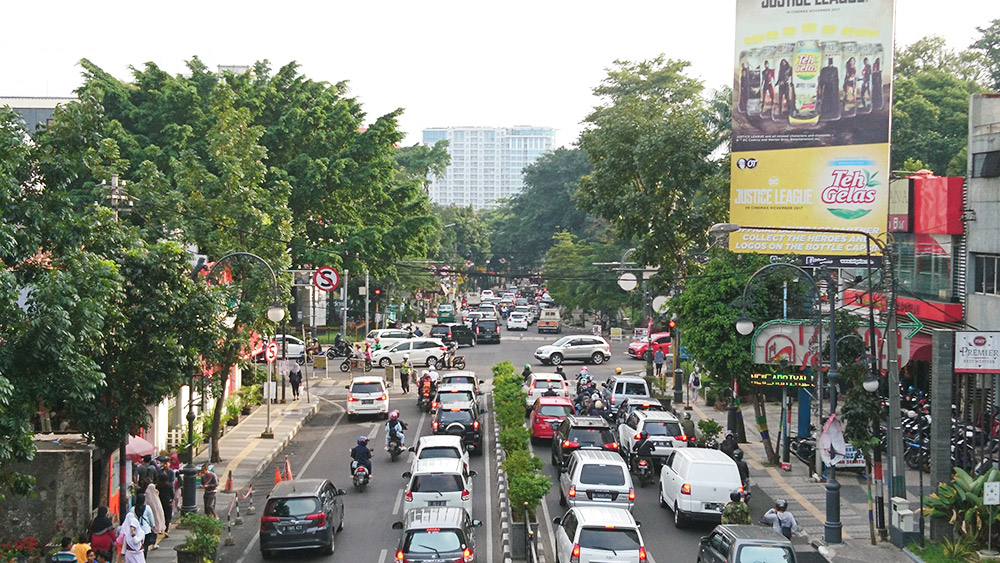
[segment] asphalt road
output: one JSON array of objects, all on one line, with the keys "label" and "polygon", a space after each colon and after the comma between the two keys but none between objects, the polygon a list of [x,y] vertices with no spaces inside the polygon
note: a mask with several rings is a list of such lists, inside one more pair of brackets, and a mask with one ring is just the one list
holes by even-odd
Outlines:
[{"label": "asphalt road", "polygon": [[[409,469],[408,455],[393,464],[384,450],[384,421],[374,419],[348,422],[345,415],[346,375],[340,373],[313,391],[312,398],[323,403],[320,412],[305,425],[278,458],[290,457],[295,478],[329,478],[336,486],[345,490],[345,529],[336,536],[335,553],[329,558],[313,552],[277,553],[275,561],[296,561],[387,562],[393,560],[400,533],[391,529],[392,522],[400,520],[405,508],[402,498],[405,481],[400,475]],[[658,506],[656,483],[636,490],[635,518],[642,523],[643,536],[652,561],[695,561],[700,537],[707,534],[711,526],[695,524],[684,530],[674,528],[671,512]],[[471,464],[477,475],[473,480],[473,517],[482,521],[484,526],[476,532],[478,561],[501,562],[500,530],[494,454],[492,412],[486,407],[484,417],[484,456],[472,456]],[[467,367],[485,380],[484,391],[491,390],[491,367],[501,361],[510,359],[519,369],[529,362],[536,371],[550,371],[552,367],[543,367],[530,356],[537,346],[555,340],[551,335],[539,336],[533,328],[525,333],[503,333],[502,344],[464,347],[459,352],[467,356]],[[254,480],[256,515],[245,516],[246,524],[231,527],[236,546],[220,548],[219,563],[262,563],[257,536],[260,514],[266,494],[273,487],[273,469]],[[547,562],[555,562],[550,519],[565,512],[558,504],[558,477],[555,469],[549,464],[549,444],[535,444],[535,453],[546,462],[546,471],[554,485],[540,511],[542,544]],[[374,438],[375,454],[372,484],[362,493],[353,490],[349,473],[349,451],[361,433]],[[398,409],[408,425],[407,444],[415,444],[417,437],[430,433],[430,417],[417,409],[414,394],[402,395],[397,386],[390,394],[390,407]],[[612,361],[601,366],[590,366],[590,373],[600,382],[612,374],[616,366],[634,369],[642,364],[625,356],[625,344],[615,343]],[[756,493],[750,504],[754,514],[762,514],[771,501]],[[568,364],[565,368],[569,375],[578,371],[577,364]]]}]

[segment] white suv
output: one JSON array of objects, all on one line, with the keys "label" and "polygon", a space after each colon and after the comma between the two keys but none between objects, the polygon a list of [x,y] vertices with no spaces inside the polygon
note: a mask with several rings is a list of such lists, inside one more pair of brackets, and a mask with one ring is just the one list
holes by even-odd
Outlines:
[{"label": "white suv", "polygon": [[647,562],[648,558],[638,524],[629,511],[619,508],[591,507],[575,507],[568,510],[563,517],[553,518],[557,561],[580,563],[609,562]]},{"label": "white suv", "polygon": [[560,506],[611,506],[631,510],[635,499],[635,494],[631,477],[626,464],[618,454],[605,451],[578,450],[571,454],[566,472],[560,474]]},{"label": "white suv", "polygon": [[388,418],[389,408],[389,400],[385,380],[380,376],[360,376],[352,379],[350,384],[344,387],[349,391],[347,399],[347,412],[348,420],[353,420],[357,415],[368,414],[378,415],[384,418]]},{"label": "white suv", "polygon": [[719,523],[722,511],[730,499],[731,492],[743,488],[737,464],[727,455],[719,450],[704,448],[685,448],[674,450],[667,459],[660,473],[659,490],[659,500],[661,507],[668,507],[673,511],[675,527],[684,528],[693,519]]},{"label": "white suv", "polygon": [[534,373],[529,380],[523,385],[523,390],[526,394],[525,403],[525,407],[530,409],[538,398],[544,395],[547,391],[549,385],[552,385],[555,392],[561,397],[569,397],[569,384],[560,374],[538,373]]},{"label": "white suv", "polygon": [[469,470],[462,460],[456,459],[438,458],[420,460],[415,463],[412,471],[405,472],[402,476],[410,481],[404,493],[405,506],[404,511],[420,507],[447,506],[464,508],[471,518],[472,511],[472,479],[478,473]]},{"label": "white suv", "polygon": [[506,327],[508,331],[517,330],[521,330],[526,331],[529,323],[528,319],[524,313],[515,312],[510,314],[506,322]]},{"label": "white suv", "polygon": [[416,446],[408,448],[415,454],[411,462],[411,472],[415,470],[419,461],[429,459],[456,459],[461,460],[465,468],[469,468],[469,452],[462,444],[461,437],[452,435],[431,435],[421,437],[418,441]]},{"label": "white suv", "polygon": [[640,440],[639,436],[643,432],[647,432],[655,448],[651,455],[662,458],[667,457],[674,448],[687,447],[688,443],[688,437],[684,435],[677,417],[669,412],[661,411],[649,411],[635,410],[618,428],[618,435],[622,450],[630,458],[633,454],[633,447]]}]

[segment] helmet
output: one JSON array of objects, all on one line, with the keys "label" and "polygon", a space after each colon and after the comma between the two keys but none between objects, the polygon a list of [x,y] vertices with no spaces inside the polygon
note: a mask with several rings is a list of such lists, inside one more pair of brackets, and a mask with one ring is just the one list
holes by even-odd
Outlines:
[{"label": "helmet", "polygon": [[783,511],[787,509],[788,504],[786,500],[784,499],[777,499],[775,502],[775,508],[780,511]]},{"label": "helmet", "polygon": [[591,397],[592,400],[596,401],[600,399],[600,398],[599,394],[595,393],[593,393]]},{"label": "helmet", "polygon": [[743,495],[742,491],[738,489],[734,489],[730,494],[730,498],[732,502],[738,502],[742,500],[743,496]]},{"label": "helmet", "polygon": [[404,354],[403,356],[403,360],[407,360],[409,359],[409,355],[408,354]]},{"label": "helmet", "polygon": [[743,459],[744,454],[742,450],[738,448],[733,451],[733,459],[737,461],[739,461]]},{"label": "helmet", "polygon": [[369,440],[366,435],[362,435],[358,437],[357,441],[358,445],[366,445],[369,441]]},{"label": "helmet", "polygon": [[622,369],[620,367],[616,367],[615,369],[615,373],[619,375],[622,373]]},{"label": "helmet", "polygon": [[554,389],[554,385],[551,383],[549,383],[547,387],[549,389]]},{"label": "helmet", "polygon": [[581,373],[587,373],[589,371],[586,365],[581,368]]},{"label": "helmet", "polygon": [[398,410],[392,410],[394,411],[390,412],[389,417],[392,421],[398,419],[399,415],[400,414]]},{"label": "helmet", "polygon": [[421,377],[429,377],[430,373],[428,370],[423,370],[421,373]]},{"label": "helmet", "polygon": [[604,406],[602,401],[598,399],[594,404],[594,407],[597,409],[602,409],[603,407]]},{"label": "helmet", "polygon": [[644,431],[640,433],[640,439],[645,440],[649,438],[649,433],[645,431]]},{"label": "helmet", "polygon": [[525,364],[524,369],[530,371],[531,367],[530,364]]},{"label": "helmet", "polygon": [[691,415],[690,412],[685,412],[685,417],[684,415],[685,420],[689,420],[691,419]]}]

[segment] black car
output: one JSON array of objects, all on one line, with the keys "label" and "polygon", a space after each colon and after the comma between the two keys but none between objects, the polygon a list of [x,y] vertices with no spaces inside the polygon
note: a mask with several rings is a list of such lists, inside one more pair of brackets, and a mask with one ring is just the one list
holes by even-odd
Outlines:
[{"label": "black car", "polygon": [[435,413],[432,420],[432,433],[437,434],[447,434],[461,436],[463,446],[476,455],[482,455],[482,438],[479,409],[475,401],[469,402],[456,402],[448,403],[447,408],[439,408]]},{"label": "black car", "polygon": [[433,326],[430,331],[430,337],[440,339],[446,344],[451,342],[455,342],[459,345],[465,345],[474,346],[478,343],[476,336],[470,328],[460,323],[449,323],[445,324],[438,324]]},{"label": "black car", "polygon": [[458,562],[475,560],[476,552],[474,528],[482,525],[481,521],[472,519],[462,507],[420,507],[407,511],[404,520],[393,523],[392,529],[403,531],[396,553],[396,559],[414,563],[452,561]]},{"label": "black car", "polygon": [[567,416],[556,430],[552,440],[551,463],[563,470],[566,466],[572,452],[582,449],[597,449],[619,453],[619,445],[615,438],[610,426],[602,417],[578,416],[573,416]]},{"label": "black car", "polygon": [[343,498],[345,491],[334,487],[330,481],[325,479],[296,479],[278,483],[269,495],[261,517],[260,532],[260,548],[263,559],[271,558],[274,551],[280,551],[307,548],[317,548],[328,555],[334,552],[334,534],[343,528],[344,510]]},{"label": "black car", "polygon": [[494,319],[482,319],[477,322],[476,333],[476,338],[479,343],[495,343],[499,344],[501,340],[500,333],[500,324],[498,320]]}]

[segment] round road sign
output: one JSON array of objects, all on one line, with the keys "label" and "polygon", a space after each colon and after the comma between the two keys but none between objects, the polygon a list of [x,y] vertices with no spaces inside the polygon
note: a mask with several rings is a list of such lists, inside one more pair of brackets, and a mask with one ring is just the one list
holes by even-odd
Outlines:
[{"label": "round road sign", "polygon": [[337,272],[334,268],[327,266],[316,269],[313,279],[315,287],[323,291],[331,291],[339,285],[339,276]]},{"label": "round road sign", "polygon": [[638,285],[636,275],[630,272],[625,272],[620,275],[618,279],[618,283],[619,287],[625,291],[631,291],[635,289]]},{"label": "round road sign", "polygon": [[656,296],[652,301],[652,307],[654,312],[658,313],[662,313],[664,310],[668,300],[666,296]]},{"label": "round road sign", "polygon": [[268,363],[273,362],[276,358],[278,354],[278,344],[274,341],[270,341],[267,346],[265,352],[265,358]]},{"label": "round road sign", "polygon": [[415,295],[415,299],[419,301],[419,300],[423,300],[423,294],[420,292],[416,292]]}]

